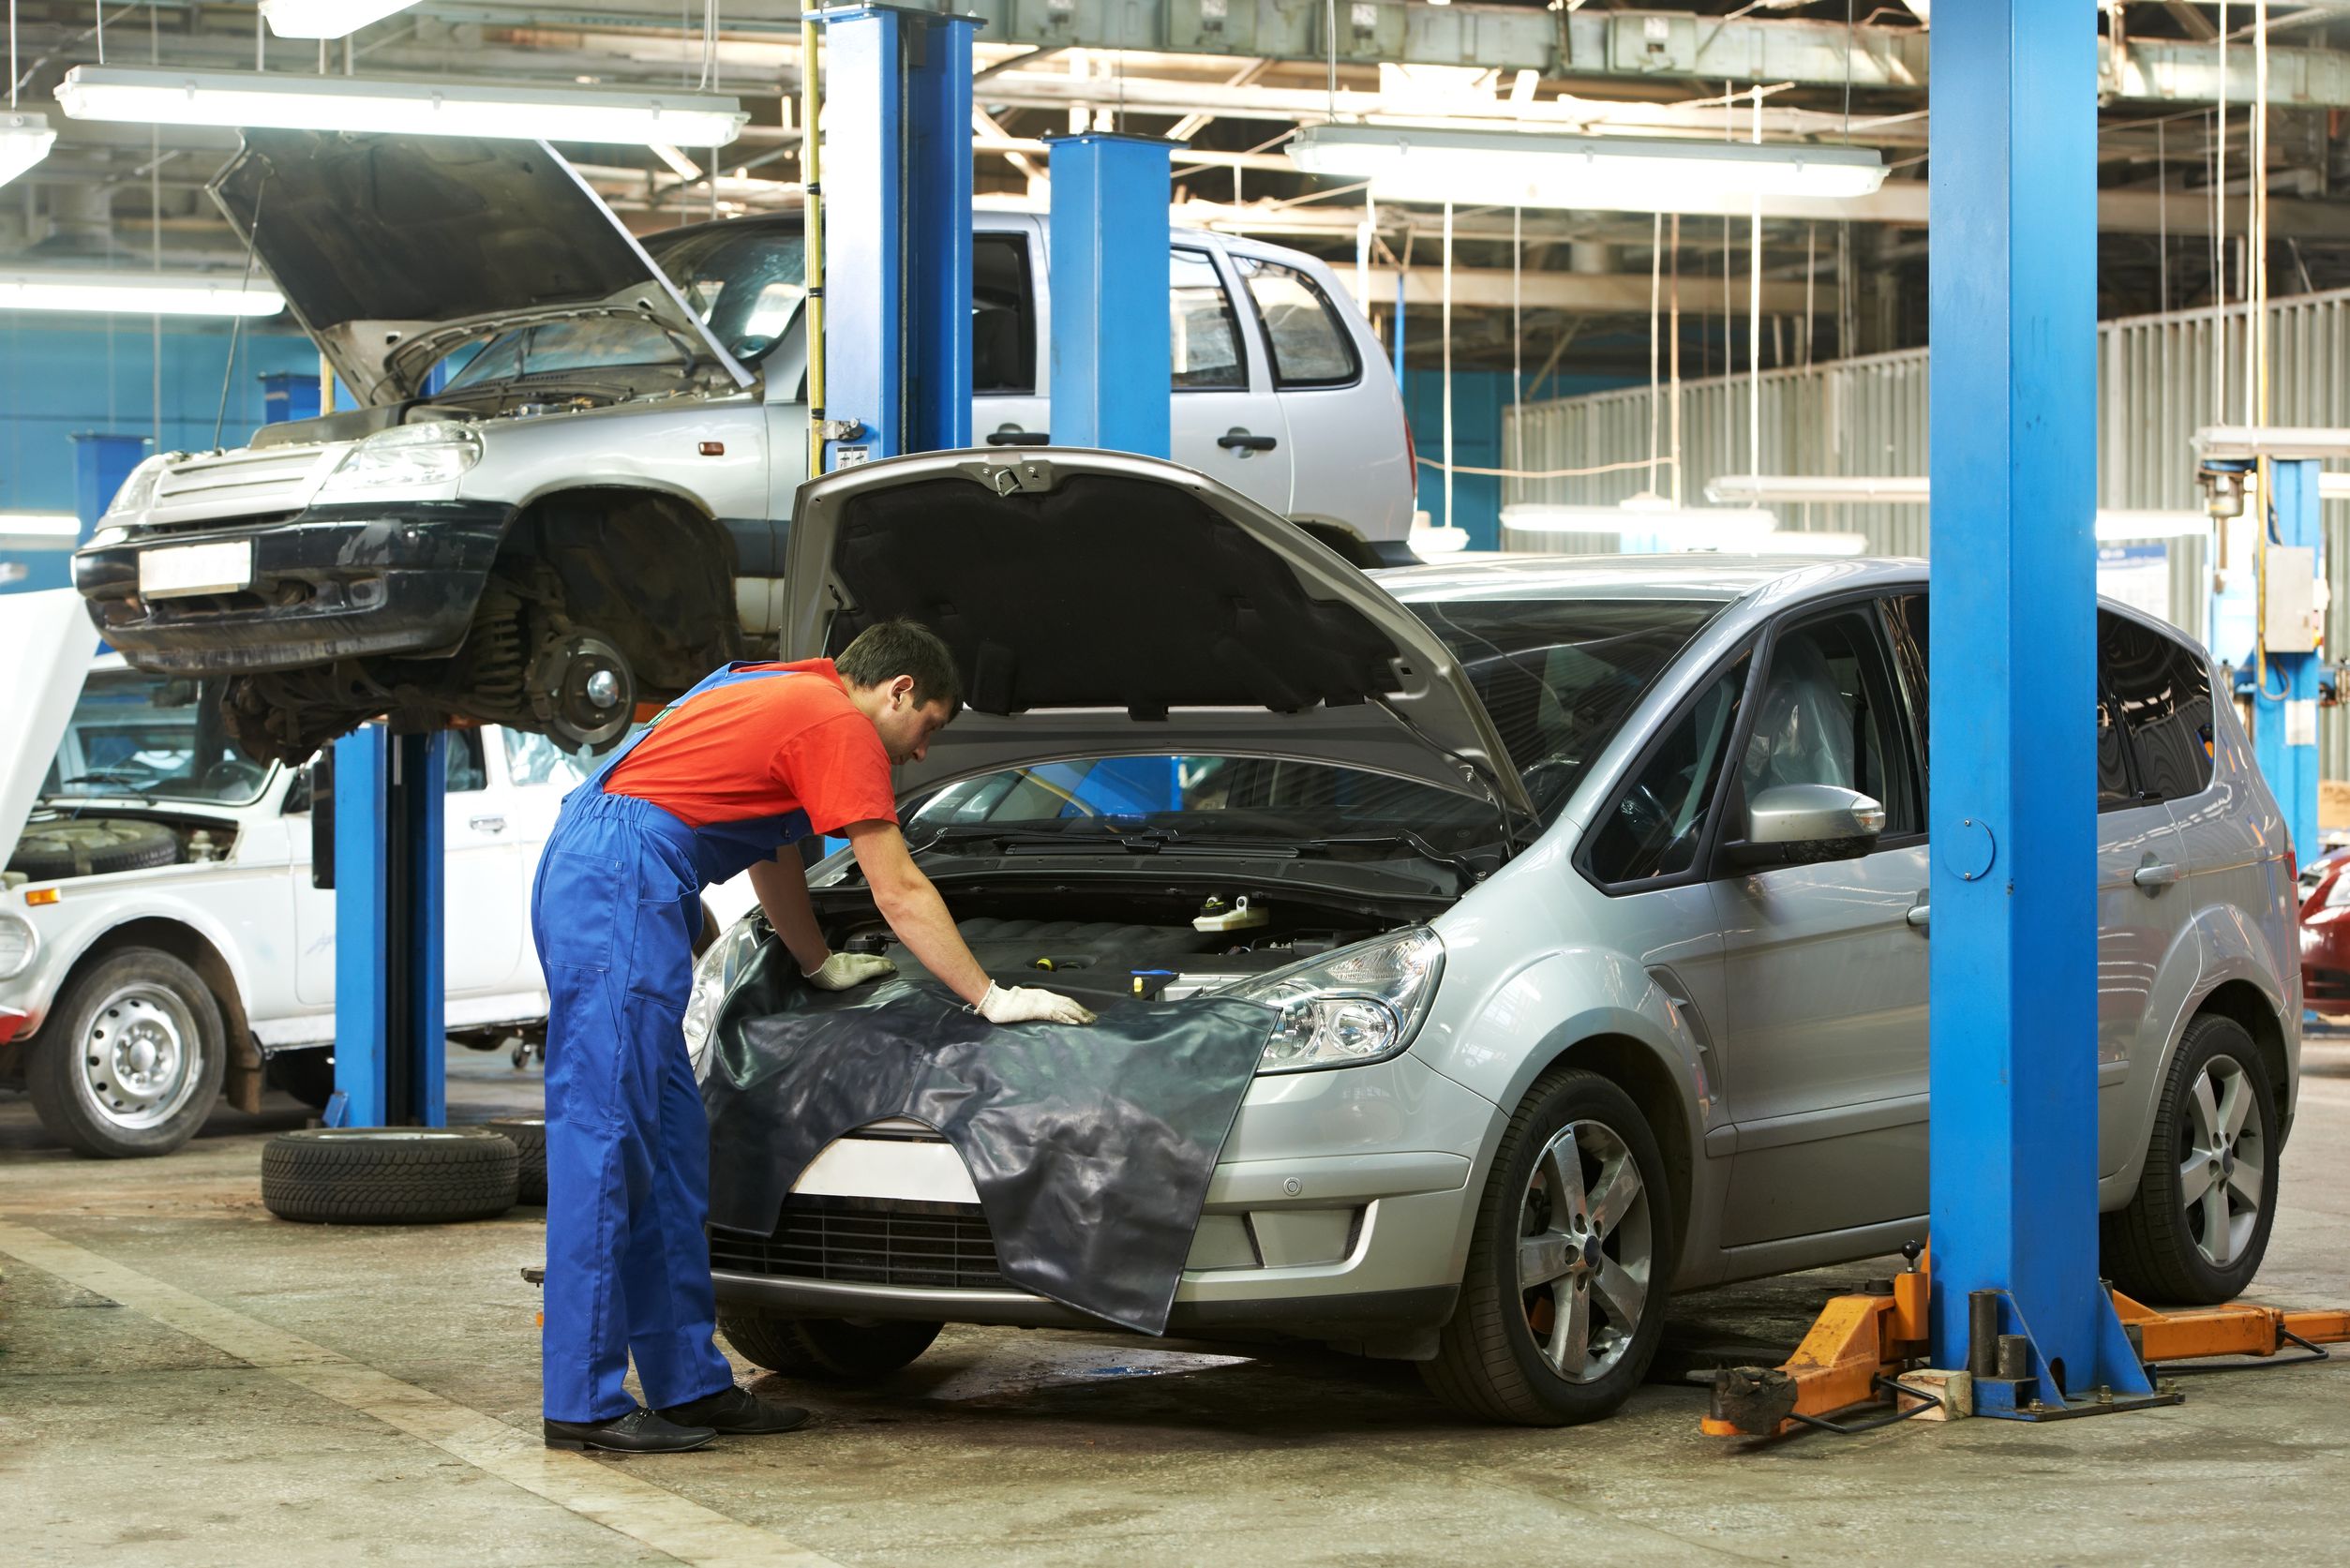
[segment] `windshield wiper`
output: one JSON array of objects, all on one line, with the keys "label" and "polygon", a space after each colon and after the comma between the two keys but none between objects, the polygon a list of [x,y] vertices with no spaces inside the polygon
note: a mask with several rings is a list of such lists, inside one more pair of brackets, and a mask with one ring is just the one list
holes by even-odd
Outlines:
[{"label": "windshield wiper", "polygon": [[1480,882],[1486,874],[1466,857],[1440,850],[1416,831],[1406,828],[1382,832],[1331,836],[1302,841],[1295,846],[1301,851],[1326,851],[1342,846],[1405,846],[1425,860],[1453,870],[1461,877],[1464,889]]},{"label": "windshield wiper", "polygon": [[60,788],[84,784],[113,784],[126,786],[124,792],[136,798],[145,804],[154,804],[157,798],[151,786],[142,786],[131,774],[120,770],[101,769],[70,777],[63,780]]},{"label": "windshield wiper", "polygon": [[985,842],[1005,849],[1048,850],[1074,854],[1100,853],[1114,850],[1120,853],[1155,853],[1167,849],[1211,854],[1298,855],[1298,845],[1291,841],[1204,835],[1160,827],[1145,827],[1122,830],[1065,832],[964,825],[945,827],[910,848],[913,854],[948,844]]}]

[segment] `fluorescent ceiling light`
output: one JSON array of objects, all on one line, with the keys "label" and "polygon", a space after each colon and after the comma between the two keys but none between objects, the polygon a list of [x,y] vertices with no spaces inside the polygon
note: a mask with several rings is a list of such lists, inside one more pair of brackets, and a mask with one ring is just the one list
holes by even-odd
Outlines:
[{"label": "fluorescent ceiling light", "polygon": [[2193,442],[2199,456],[2208,460],[2250,460],[2264,456],[2275,460],[2313,459],[2350,459],[2350,428],[2264,426],[2210,426],[2199,429]]},{"label": "fluorescent ceiling light", "polygon": [[1368,180],[1372,197],[1387,201],[1649,212],[1743,212],[1757,198],[1789,196],[1834,200],[1864,197],[1875,193],[1887,174],[1880,153],[1869,148],[1550,135],[1504,132],[1334,126],[1307,127],[1291,142],[1287,155],[1307,172]]},{"label": "fluorescent ceiling light", "polygon": [[0,512],[0,549],[19,551],[72,548],[80,542],[80,521],[72,513]]},{"label": "fluorescent ceiling light", "polygon": [[69,70],[55,94],[67,115],[76,119],[208,126],[507,138],[577,142],[711,147],[732,142],[749,117],[735,97],[696,93],[645,94],[449,82],[422,82],[83,65]]},{"label": "fluorescent ceiling light", "polygon": [[2097,542],[2208,536],[2212,519],[2203,511],[2116,510],[2101,509],[2095,513],[2093,530]]},{"label": "fluorescent ceiling light", "polygon": [[1776,514],[1758,509],[1671,507],[1669,503],[1637,504],[1640,497],[1618,505],[1518,503],[1502,508],[1501,522],[1506,528],[1539,533],[1590,532],[1649,538],[1691,548],[1752,548],[1776,532]]},{"label": "fluorescent ceiling light", "polygon": [[283,37],[314,38],[339,38],[416,4],[418,0],[262,0],[260,8],[274,35]]},{"label": "fluorescent ceiling light", "polygon": [[46,157],[56,136],[42,114],[10,109],[0,112],[0,184],[7,184]]},{"label": "fluorescent ceiling light", "polygon": [[47,269],[0,272],[0,310],[260,318],[277,314],[285,306],[278,291],[258,281],[246,283],[241,275]]},{"label": "fluorescent ceiling light", "polygon": [[2350,500],[2350,474],[2341,473],[2321,473],[2319,479],[2319,493],[2322,500]]},{"label": "fluorescent ceiling light", "polygon": [[1747,474],[1720,476],[1706,484],[1707,500],[1723,503],[1926,504],[1930,481],[1923,476],[1823,476]]},{"label": "fluorescent ceiling light", "polygon": [[1408,533],[1407,545],[1415,555],[1426,556],[1458,553],[1466,549],[1470,543],[1470,536],[1465,530],[1455,528],[1433,528],[1414,527]]}]

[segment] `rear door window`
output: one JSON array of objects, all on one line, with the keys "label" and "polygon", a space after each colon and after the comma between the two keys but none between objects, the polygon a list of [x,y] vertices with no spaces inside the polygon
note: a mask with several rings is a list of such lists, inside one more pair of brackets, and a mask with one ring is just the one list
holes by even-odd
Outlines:
[{"label": "rear door window", "polygon": [[977,394],[1027,394],[1036,391],[1037,330],[1029,253],[1025,236],[1018,233],[978,233],[973,239],[972,336],[973,391]]},{"label": "rear door window", "polygon": [[1238,322],[1228,291],[1211,258],[1203,251],[1177,246],[1171,254],[1170,320],[1173,381],[1175,390],[1246,389],[1249,383]]},{"label": "rear door window", "polygon": [[[2140,796],[2146,801],[2181,799],[2200,794],[2212,781],[2213,714],[2208,661],[2200,651],[2124,616],[2100,610],[2099,650],[2102,677],[2135,764]],[[2103,727],[2101,724],[2101,799],[2103,795]]]},{"label": "rear door window", "polygon": [[1234,264],[1241,276],[1270,346],[1276,382],[1282,389],[1346,385],[1358,379],[1361,368],[1347,331],[1325,292],[1308,274],[1296,268],[1253,257],[1233,256]]}]

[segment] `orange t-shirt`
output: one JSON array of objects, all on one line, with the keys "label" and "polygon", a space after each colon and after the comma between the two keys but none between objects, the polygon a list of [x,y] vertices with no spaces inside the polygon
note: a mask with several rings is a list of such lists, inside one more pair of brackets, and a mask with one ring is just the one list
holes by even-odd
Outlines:
[{"label": "orange t-shirt", "polygon": [[797,672],[742,679],[702,693],[666,709],[606,778],[605,791],[648,800],[693,826],[803,815],[807,833],[825,834],[860,820],[896,820],[889,756],[872,722],[853,705],[831,660],[755,665],[751,669]]}]

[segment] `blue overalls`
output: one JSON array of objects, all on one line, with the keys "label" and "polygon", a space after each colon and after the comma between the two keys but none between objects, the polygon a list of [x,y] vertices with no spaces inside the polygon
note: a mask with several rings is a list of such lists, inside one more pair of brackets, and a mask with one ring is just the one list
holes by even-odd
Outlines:
[{"label": "blue overalls", "polygon": [[[809,830],[804,813],[692,828],[654,803],[605,791],[606,779],[649,730],[641,730],[566,797],[535,874],[532,930],[548,993],[546,1102],[548,1197],[543,1342],[544,1415],[552,1420],[601,1423],[636,1407],[623,1383],[632,1351],[647,1404],[656,1409],[683,1404],[732,1386],[732,1368],[713,1342],[714,1301],[704,1225],[708,1207],[708,1122],[681,1038],[704,887],[732,878]],[[670,705],[671,711],[725,684],[795,674],[728,665]]]}]

